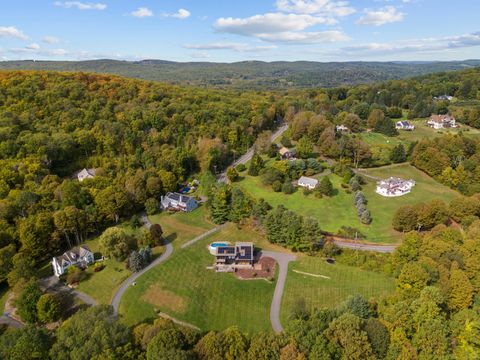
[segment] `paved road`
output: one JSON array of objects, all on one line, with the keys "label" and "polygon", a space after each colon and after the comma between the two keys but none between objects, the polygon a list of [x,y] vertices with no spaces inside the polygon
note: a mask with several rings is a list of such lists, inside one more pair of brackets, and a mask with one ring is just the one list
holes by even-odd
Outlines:
[{"label": "paved road", "polygon": [[[123,295],[130,285],[131,286],[136,280],[136,279],[154,267],[165,261],[170,257],[173,252],[173,247],[171,243],[167,243],[165,247],[165,252],[146,267],[140,271],[131,275],[130,277],[125,280],[117,290],[112,300],[111,304],[113,307],[115,312],[118,313],[120,301]],[[148,218],[146,214],[142,214],[141,219],[144,223],[147,228],[150,228],[152,225]]]},{"label": "paved road", "polygon": [[273,329],[277,333],[283,332],[283,328],[280,321],[280,317],[281,303],[284,290],[285,283],[287,275],[289,262],[293,261],[297,258],[293,255],[284,253],[269,251],[262,251],[262,256],[266,256],[274,258],[276,260],[279,267],[278,277],[274,293],[270,310],[270,319]]},{"label": "paved road", "polygon": [[373,244],[358,242],[335,239],[334,242],[338,247],[364,251],[368,251],[384,253],[393,253],[399,245],[395,244],[389,245],[383,245]]},{"label": "paved road", "polygon": [[0,324],[2,325],[6,325],[13,328],[17,328],[16,329],[24,327],[25,325],[21,322],[9,316],[10,315],[6,313],[1,316],[0,317]]},{"label": "paved road", "polygon": [[[240,164],[245,164],[249,161],[250,161],[253,156],[254,152],[254,147],[251,147],[248,151],[233,163],[230,165],[234,167]],[[273,132],[271,136],[271,140],[272,142],[282,135],[288,128],[288,124],[283,124],[283,125]],[[218,181],[221,182],[225,183],[227,182],[226,171],[224,171],[224,172],[218,175]]]}]

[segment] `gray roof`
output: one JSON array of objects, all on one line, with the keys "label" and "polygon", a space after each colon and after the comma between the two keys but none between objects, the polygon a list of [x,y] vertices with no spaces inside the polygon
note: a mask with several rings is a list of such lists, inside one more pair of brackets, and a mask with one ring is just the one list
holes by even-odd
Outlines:
[{"label": "gray roof", "polygon": [[298,180],[298,183],[306,184],[312,186],[317,186],[319,182],[317,179],[307,177],[303,176]]},{"label": "gray roof", "polygon": [[170,192],[166,194],[166,198],[172,200],[182,203],[186,203],[191,200],[195,200],[194,198],[189,196],[178,193],[172,193]]},{"label": "gray roof", "polygon": [[64,253],[60,256],[56,257],[57,262],[61,264],[65,261],[72,263],[77,261],[77,259],[81,258],[91,253],[91,252],[87,246],[83,245],[83,246],[76,247],[69,250]]}]

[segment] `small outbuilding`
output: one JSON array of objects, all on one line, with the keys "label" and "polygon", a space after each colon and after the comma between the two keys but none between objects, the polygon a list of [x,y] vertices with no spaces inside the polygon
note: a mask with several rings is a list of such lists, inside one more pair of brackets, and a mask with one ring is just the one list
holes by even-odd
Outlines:
[{"label": "small outbuilding", "polygon": [[94,169],[88,169],[84,168],[84,169],[78,172],[76,176],[77,176],[78,181],[82,182],[83,181],[86,179],[93,179],[96,175],[96,170]]}]

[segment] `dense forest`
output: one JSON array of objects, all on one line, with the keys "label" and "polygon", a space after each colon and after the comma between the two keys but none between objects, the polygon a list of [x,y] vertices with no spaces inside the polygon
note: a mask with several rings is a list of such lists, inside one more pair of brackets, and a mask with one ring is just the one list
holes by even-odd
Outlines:
[{"label": "dense forest", "polygon": [[319,87],[333,87],[369,83],[415,76],[444,71],[460,70],[480,65],[480,60],[444,62],[340,62],[325,63],[303,61],[293,62],[274,62],[248,61],[233,63],[190,62],[180,63],[159,60],[127,61],[103,60],[93,60],[91,61],[65,62],[59,61],[8,61],[0,62],[0,69],[9,70],[36,70],[79,71],[114,74],[128,77],[159,81],[164,81],[177,84],[214,87],[221,88],[256,89],[260,90],[271,89],[306,88]]},{"label": "dense forest", "polygon": [[[191,175],[200,171],[220,171],[237,155],[243,153],[255,140],[258,133],[273,127],[280,113],[276,107],[276,99],[272,94],[228,92],[182,88],[169,85],[117,78],[113,76],[27,72],[2,72],[0,78],[0,252],[2,259],[1,277],[4,278],[12,266],[12,246],[20,251],[13,260],[14,265],[24,257],[37,261],[46,258],[71,245],[70,239],[82,240],[123,216],[128,216],[143,208],[145,203],[158,201],[160,194],[174,190]],[[83,167],[96,169],[97,176],[81,183],[71,178]]]}]

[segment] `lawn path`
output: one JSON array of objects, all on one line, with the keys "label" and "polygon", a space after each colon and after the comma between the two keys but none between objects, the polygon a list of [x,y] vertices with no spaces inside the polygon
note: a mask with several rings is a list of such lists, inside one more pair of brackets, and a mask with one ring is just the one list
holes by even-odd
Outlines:
[{"label": "lawn path", "polygon": [[262,251],[262,256],[266,256],[274,258],[277,262],[279,267],[279,272],[270,311],[270,318],[273,329],[276,333],[283,333],[283,328],[280,319],[280,315],[281,303],[285,285],[288,269],[289,262],[293,261],[297,258],[291,254],[269,251]]},{"label": "lawn path", "polygon": [[226,223],[222,225],[214,228],[204,233],[185,243],[181,246],[182,249],[186,248],[203,239],[217,232],[227,225],[227,223]]}]

